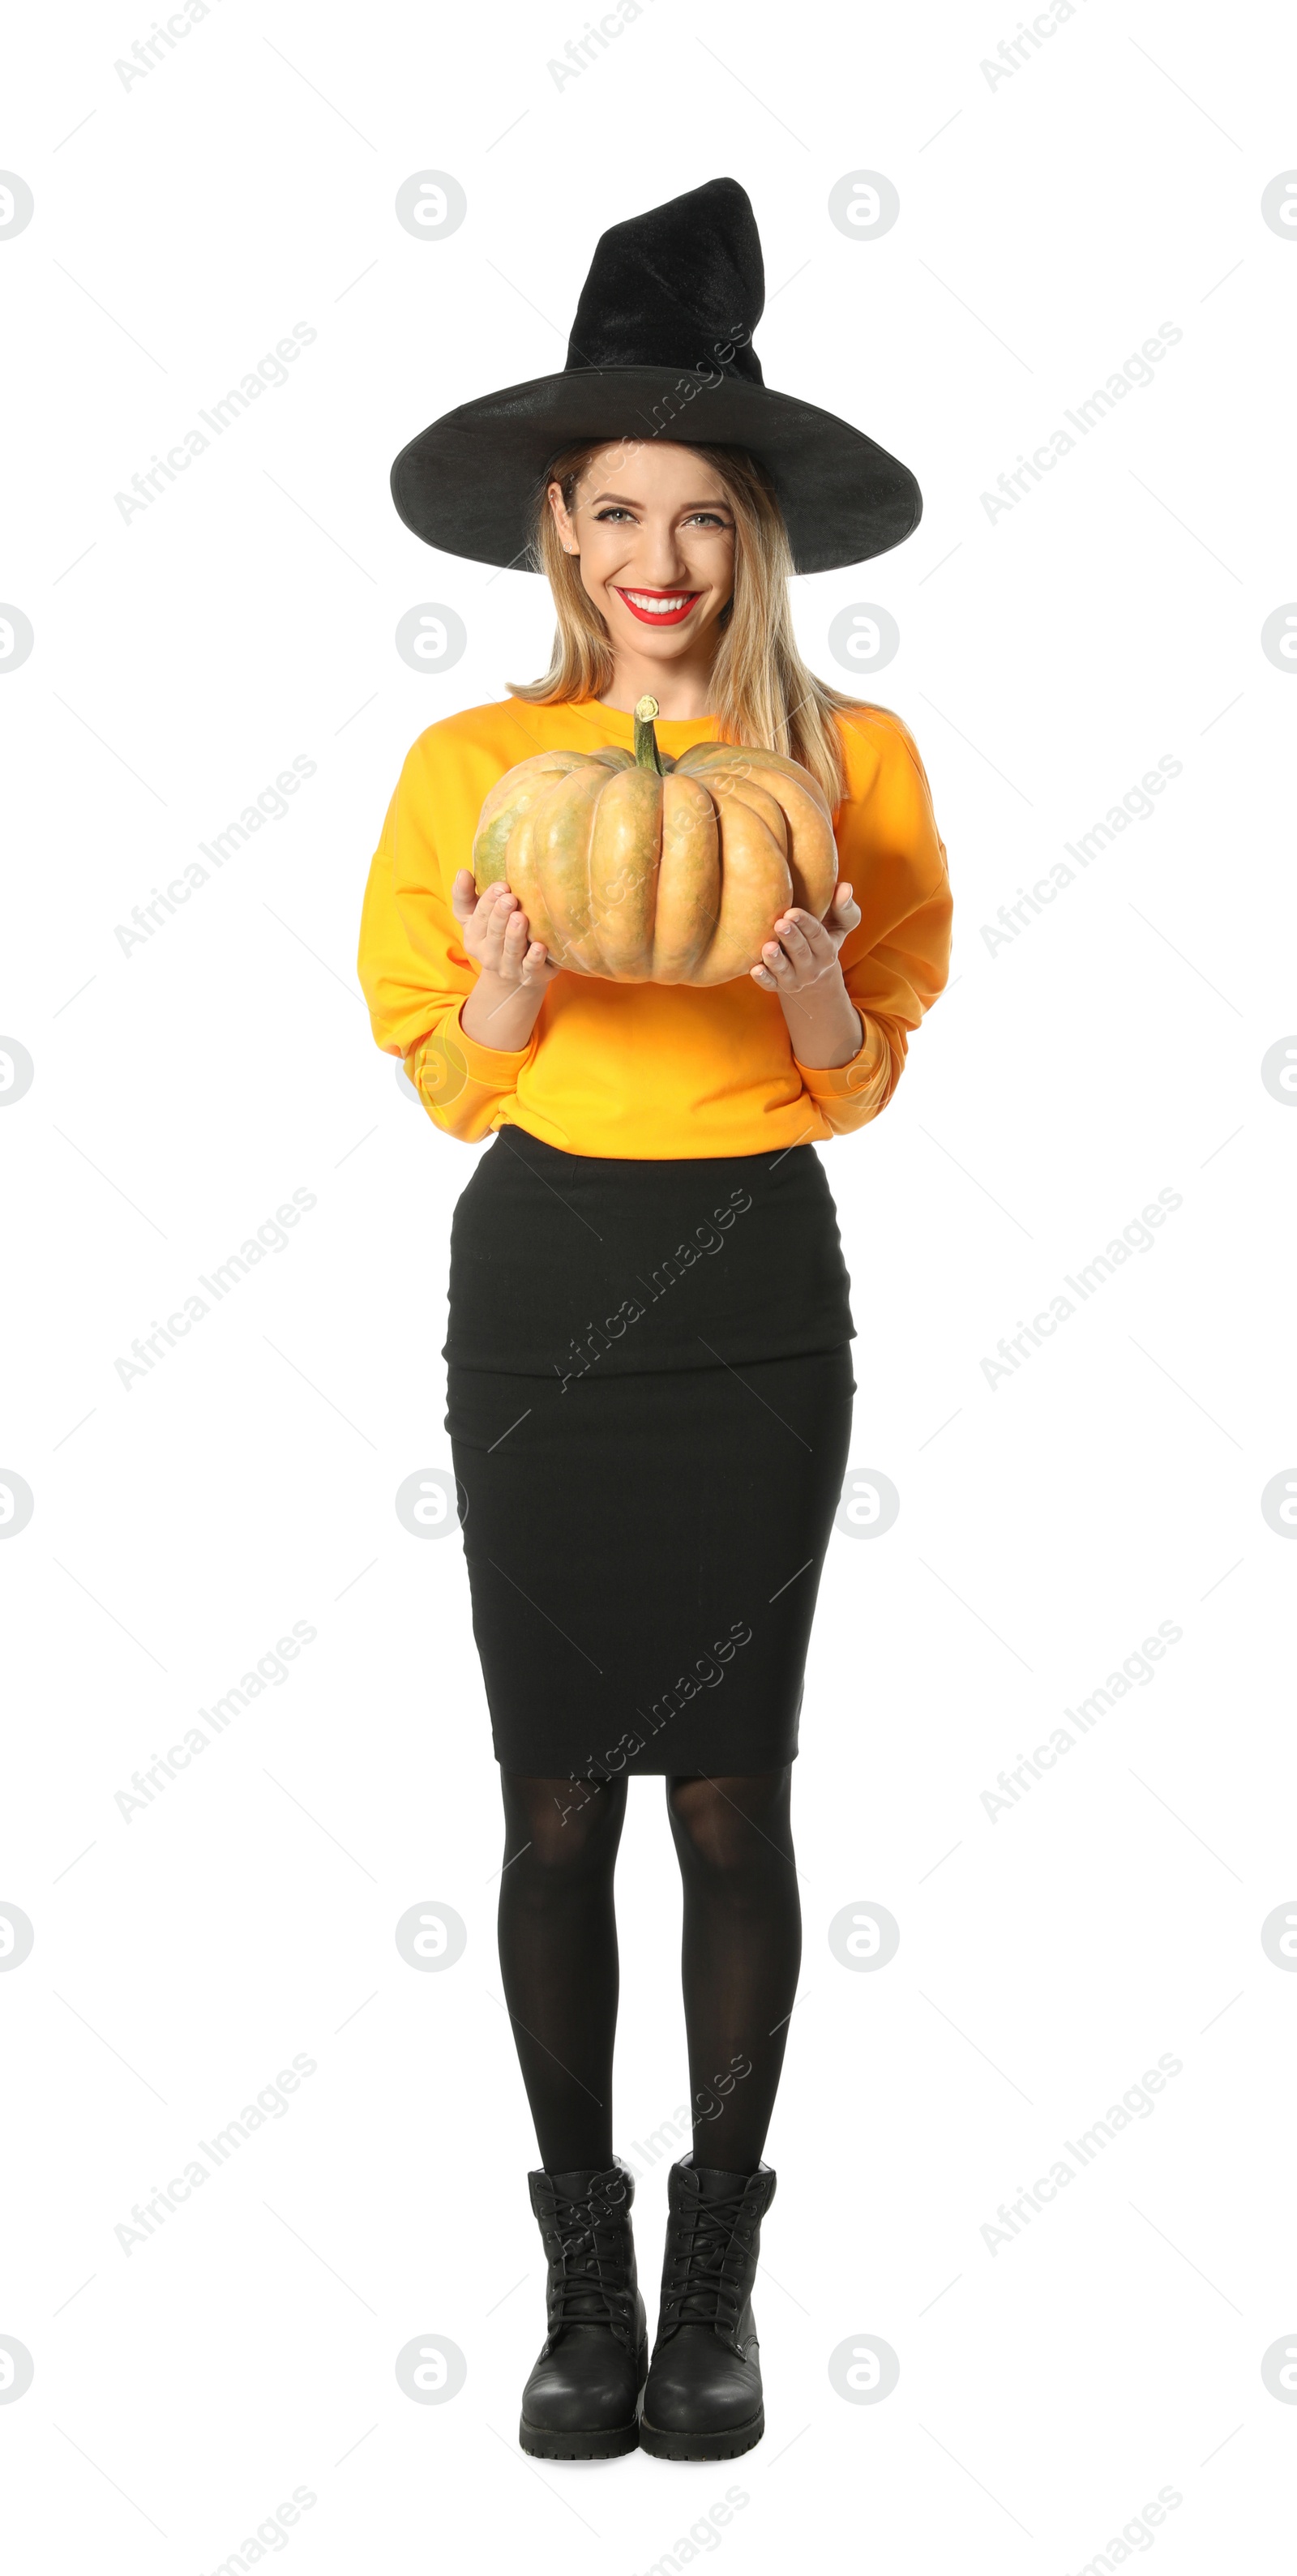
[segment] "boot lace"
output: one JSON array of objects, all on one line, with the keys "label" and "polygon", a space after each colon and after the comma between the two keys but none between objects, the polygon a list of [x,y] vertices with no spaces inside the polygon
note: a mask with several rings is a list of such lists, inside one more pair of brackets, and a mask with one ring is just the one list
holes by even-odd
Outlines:
[{"label": "boot lace", "polygon": [[712,2324],[736,2342],[741,2314],[749,2292],[754,2214],[744,2217],[746,2194],[740,2184],[732,2195],[694,2202],[681,2212],[672,2233],[668,2277],[664,2284],[664,2324],[694,2323]]},{"label": "boot lace", "polygon": [[634,2301],[627,2275],[629,2232],[625,2206],[614,2209],[597,2190],[584,2200],[557,2194],[543,2221],[543,2241],[550,2268],[547,2303],[549,2336],[552,2342],[567,2325],[576,2323],[606,2326],[630,2350],[635,2340]]}]

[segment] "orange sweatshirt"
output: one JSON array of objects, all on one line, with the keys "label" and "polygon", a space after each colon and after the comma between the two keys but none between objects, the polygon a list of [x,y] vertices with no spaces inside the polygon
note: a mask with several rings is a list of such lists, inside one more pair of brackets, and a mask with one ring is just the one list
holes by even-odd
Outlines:
[{"label": "orange sweatshirt", "polygon": [[[528,1047],[514,1053],[487,1048],[463,1032],[459,1015],[476,979],[449,902],[454,873],[467,865],[483,799],[506,770],[543,749],[633,745],[633,718],[594,701],[545,708],[512,699],[463,711],[427,728],[407,755],[372,863],[363,907],[358,970],[377,1044],[406,1058],[407,1071],[436,1125],[468,1142],[515,1122],[546,1143],[580,1155],[636,1159],[718,1157],[777,1150],[856,1129],[877,1115],[892,1095],[906,1059],[907,1039],[948,978],[951,902],[945,857],[921,760],[906,726],[890,711],[866,705],[840,714],[848,787],[833,820],[842,876],[850,881],[863,918],[839,952],[847,989],[861,1017],[864,1041],[856,1058],[833,1070],[805,1067],[795,1058],[777,995],[762,992],[748,977],[712,988],[618,983],[562,971],[548,989]],[[660,749],[673,756],[717,734],[715,718],[657,723]]]}]

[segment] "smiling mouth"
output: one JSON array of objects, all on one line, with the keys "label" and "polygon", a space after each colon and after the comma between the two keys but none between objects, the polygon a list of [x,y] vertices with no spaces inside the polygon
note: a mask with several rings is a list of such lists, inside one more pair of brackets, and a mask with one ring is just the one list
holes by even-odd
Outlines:
[{"label": "smiling mouth", "polygon": [[613,584],[618,595],[641,622],[668,625],[682,622],[689,614],[701,594],[690,591],[664,592],[640,589],[632,590]]}]

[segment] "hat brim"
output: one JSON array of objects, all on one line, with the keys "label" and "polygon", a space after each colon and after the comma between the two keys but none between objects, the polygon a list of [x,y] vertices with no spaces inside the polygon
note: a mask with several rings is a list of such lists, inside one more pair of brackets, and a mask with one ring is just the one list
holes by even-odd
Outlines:
[{"label": "hat brim", "polygon": [[769,473],[786,520],[797,573],[836,570],[884,553],[902,542],[919,523],[923,499],[912,472],[862,432],[815,406],[729,374],[715,384],[659,367],[571,370],[507,389],[459,407],[431,424],[402,450],[391,469],[391,490],[400,518],[425,542],[448,554],[505,567],[528,569],[536,497],[545,468],[560,449],[584,438],[653,440],[740,446],[755,455]]}]

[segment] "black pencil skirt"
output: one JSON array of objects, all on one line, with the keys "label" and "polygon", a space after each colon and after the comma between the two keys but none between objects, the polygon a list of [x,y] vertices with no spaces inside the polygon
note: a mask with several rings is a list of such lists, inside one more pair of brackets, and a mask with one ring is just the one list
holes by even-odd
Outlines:
[{"label": "black pencil skirt", "polygon": [[499,1763],[535,1777],[611,1778],[625,1773],[711,1775],[775,1769],[796,1757],[804,1668],[820,1577],[849,1456],[853,1325],[832,1195],[813,1147],[764,1156],[647,1162],[569,1156],[512,1127],[499,1133],[457,1205],[452,1232],[447,1414],[479,1652]]}]

